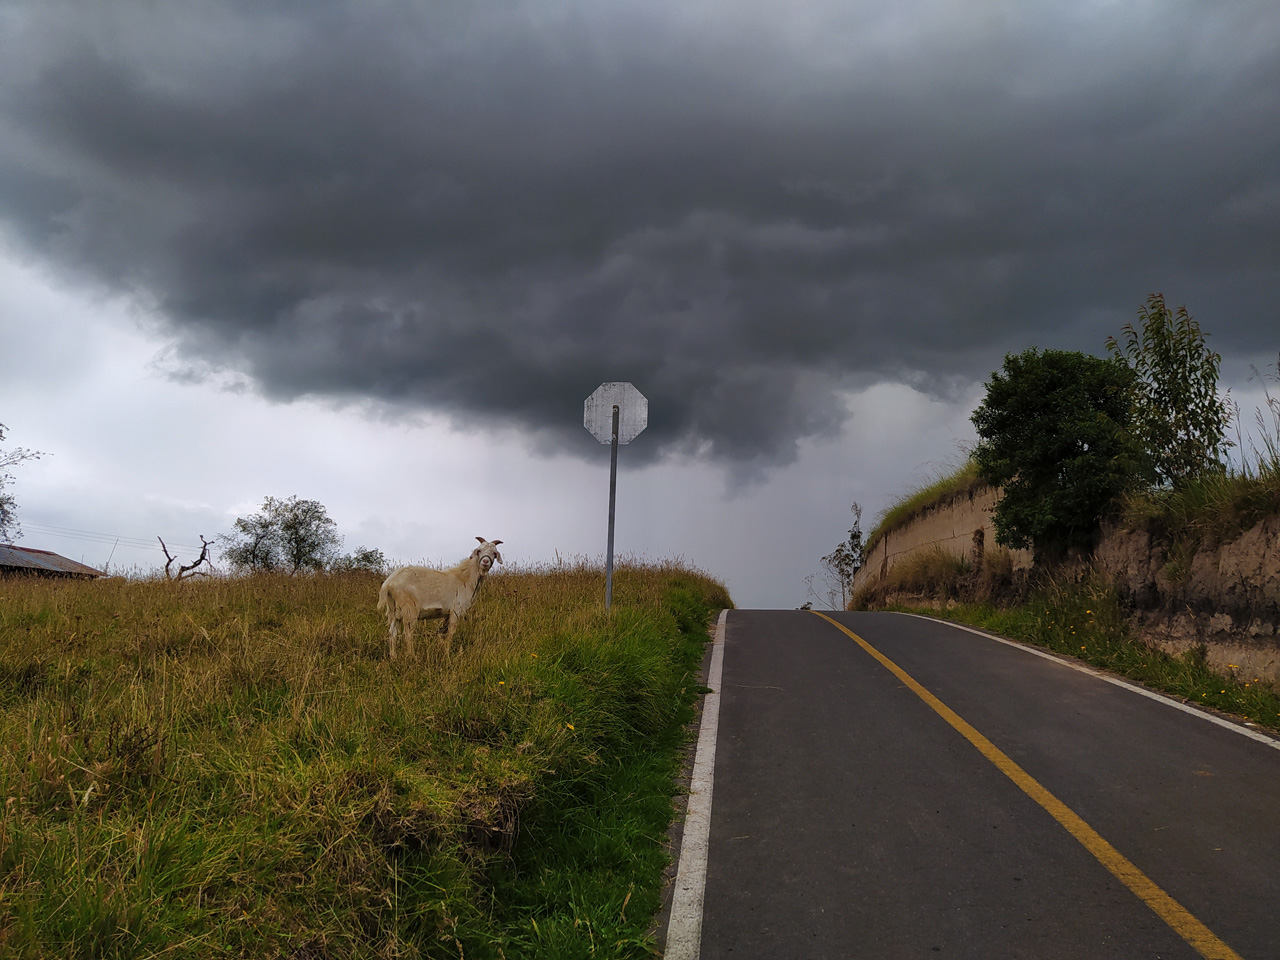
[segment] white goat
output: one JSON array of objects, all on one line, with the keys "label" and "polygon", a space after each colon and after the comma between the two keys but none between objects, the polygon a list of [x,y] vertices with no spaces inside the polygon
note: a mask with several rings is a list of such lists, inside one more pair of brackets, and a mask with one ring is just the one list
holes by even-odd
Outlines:
[{"label": "white goat", "polygon": [[409,655],[413,656],[413,627],[417,620],[446,618],[446,656],[450,652],[451,640],[460,618],[470,606],[481,583],[490,570],[494,561],[503,562],[497,548],[503,541],[488,541],[481,537],[475,537],[480,543],[463,562],[447,570],[440,570],[419,566],[405,566],[394,571],[381,586],[377,608],[386,614],[388,620],[390,658],[395,659],[398,633],[404,632]]}]

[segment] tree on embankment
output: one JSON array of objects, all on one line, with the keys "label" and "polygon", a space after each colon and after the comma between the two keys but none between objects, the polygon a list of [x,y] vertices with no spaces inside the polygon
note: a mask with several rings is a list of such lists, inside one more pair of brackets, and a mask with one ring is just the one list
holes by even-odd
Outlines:
[{"label": "tree on embankment", "polygon": [[972,454],[982,479],[1003,492],[993,516],[997,542],[1013,548],[1033,547],[1039,559],[1055,559],[1070,550],[1090,548],[1104,512],[1120,493],[1132,486],[1141,471],[1144,451],[1129,429],[1132,418],[1135,372],[1119,359],[1103,359],[1078,352],[1030,349],[1006,356],[1002,370],[991,375],[983,401],[971,416],[980,438]]},{"label": "tree on embankment", "polygon": [[1123,343],[1115,337],[1107,338],[1107,349],[1135,374],[1131,388],[1131,428],[1143,451],[1142,476],[1149,484],[1172,487],[1208,472],[1222,471],[1230,442],[1225,437],[1232,418],[1228,400],[1218,394],[1217,387],[1221,356],[1208,348],[1205,335],[1183,305],[1175,313],[1169,310],[1162,294],[1153,294],[1139,311],[1140,329],[1129,323],[1122,328]]}]

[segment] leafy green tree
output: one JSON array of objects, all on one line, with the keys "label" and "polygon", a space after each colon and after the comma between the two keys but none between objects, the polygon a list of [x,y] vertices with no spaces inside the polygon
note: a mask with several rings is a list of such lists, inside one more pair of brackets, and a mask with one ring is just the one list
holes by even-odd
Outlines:
[{"label": "leafy green tree", "polygon": [[[14,479],[8,468],[27,460],[38,459],[43,455],[40,451],[34,451],[18,447],[5,452],[0,450],[0,542],[14,542],[22,536],[21,528],[16,519],[17,504],[14,495],[4,490]],[[3,441],[6,428],[4,424],[0,424],[0,441]]]},{"label": "leafy green tree", "polygon": [[973,453],[982,480],[1003,490],[993,515],[997,542],[1015,548],[1032,546],[1040,559],[1055,559],[1071,548],[1089,548],[1108,504],[1135,481],[1139,451],[1127,430],[1134,372],[1121,362],[1079,353],[1031,349],[1004,357],[1003,372],[992,373],[984,399],[971,417],[980,438]]},{"label": "leafy green tree", "polygon": [[276,515],[283,557],[293,573],[306,569],[317,570],[325,568],[337,555],[343,539],[336,532],[337,525],[328,515],[325,507],[317,501],[300,499],[295,496],[276,504]]},{"label": "leafy green tree", "polygon": [[335,558],[343,540],[336,532],[336,522],[329,517],[324,506],[317,501],[292,496],[283,500],[266,496],[259,513],[235,520],[234,533],[219,535],[223,558],[235,568],[256,571],[286,569],[291,572],[325,569]]},{"label": "leafy green tree", "polygon": [[274,499],[269,497],[264,501],[262,513],[236,519],[233,532],[229,534],[220,534],[216,537],[223,557],[233,568],[257,572],[277,570],[281,565],[281,555],[275,524],[269,512]]},{"label": "leafy green tree", "polygon": [[382,573],[386,571],[389,565],[387,559],[380,549],[358,546],[354,552],[339,557],[332,563],[331,568],[336,571],[366,571],[376,573]]},{"label": "leafy green tree", "polygon": [[1229,403],[1216,392],[1221,356],[1207,348],[1205,336],[1184,306],[1172,314],[1161,294],[1152,294],[1139,312],[1140,330],[1129,323],[1122,328],[1123,344],[1114,337],[1108,338],[1107,349],[1134,372],[1132,429],[1145,451],[1144,474],[1148,480],[1161,484],[1175,484],[1204,472],[1222,469],[1227,449],[1232,445],[1225,437],[1231,418]]}]

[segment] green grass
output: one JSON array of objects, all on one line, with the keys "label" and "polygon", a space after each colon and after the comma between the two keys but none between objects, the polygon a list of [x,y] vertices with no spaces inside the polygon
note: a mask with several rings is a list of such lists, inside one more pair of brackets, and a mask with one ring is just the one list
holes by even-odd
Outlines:
[{"label": "green grass", "polygon": [[602,572],[581,565],[494,575],[457,633],[454,658],[446,659],[421,624],[418,659],[387,661],[384,625],[374,609],[379,578],[358,574],[295,578],[272,576],[181,583],[0,581],[0,956],[20,958],[263,957],[634,957],[651,955],[650,923],[659,903],[673,788],[711,613],[730,602],[722,587],[701,574],[670,565],[618,569],[611,616],[602,611]]},{"label": "green grass", "polygon": [[1280,731],[1280,695],[1273,686],[1252,676],[1240,674],[1227,677],[1208,668],[1202,647],[1182,657],[1171,657],[1134,639],[1113,588],[1095,574],[1078,583],[1064,582],[1047,584],[1025,604],[1003,607],[978,604],[959,604],[940,610],[890,607],[961,622],[1071,657],[1181,699],[1232,714],[1250,723]]},{"label": "green grass", "polygon": [[1144,491],[1130,495],[1122,502],[1120,514],[1122,524],[1148,529],[1159,538],[1195,546],[1201,543],[1229,542],[1266,517],[1280,515],[1280,463],[1262,463],[1248,467],[1206,473],[1185,480],[1173,488]]},{"label": "green grass", "polygon": [[972,459],[967,459],[961,466],[910,492],[891,504],[879,514],[876,524],[865,539],[865,552],[869,555],[881,538],[889,532],[902,526],[924,513],[928,509],[950,502],[979,488],[982,484],[977,472],[977,467]]}]

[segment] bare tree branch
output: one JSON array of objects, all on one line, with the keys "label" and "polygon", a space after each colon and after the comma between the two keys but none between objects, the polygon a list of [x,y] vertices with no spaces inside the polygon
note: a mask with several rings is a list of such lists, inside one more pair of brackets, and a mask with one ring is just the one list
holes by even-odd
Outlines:
[{"label": "bare tree branch", "polygon": [[[195,562],[185,565],[179,564],[177,576],[171,575],[171,567],[177,560],[169,552],[162,538],[157,537],[167,560],[165,567],[166,580],[177,582],[185,578],[193,576],[210,575],[212,571],[212,564],[208,556],[208,552],[211,542],[206,540],[203,535],[199,535],[202,545],[201,553]],[[209,563],[210,570],[197,570],[204,563]]]}]

